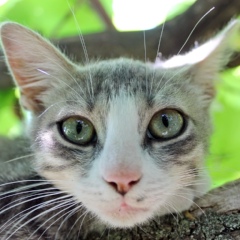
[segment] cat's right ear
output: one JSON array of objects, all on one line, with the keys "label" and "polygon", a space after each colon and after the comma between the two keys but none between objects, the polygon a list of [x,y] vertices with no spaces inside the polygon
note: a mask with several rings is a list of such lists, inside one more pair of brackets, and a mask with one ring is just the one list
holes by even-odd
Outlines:
[{"label": "cat's right ear", "polygon": [[240,20],[233,20],[218,34],[214,37],[202,45],[198,46],[191,51],[185,54],[179,54],[165,61],[158,61],[155,63],[155,67],[158,68],[168,69],[174,73],[177,72],[184,72],[186,77],[191,85],[196,86],[202,90],[202,102],[203,106],[209,106],[209,104],[212,100],[215,95],[215,80],[218,79],[218,75],[219,73],[229,61],[232,55],[235,51],[240,52]]},{"label": "cat's right ear", "polygon": [[63,81],[65,75],[69,75],[72,70],[73,70],[74,66],[63,54],[48,41],[46,40],[38,34],[16,23],[7,22],[0,25],[0,35],[3,49],[9,69],[21,92],[21,104],[27,109],[35,113],[39,113],[44,110],[44,97],[49,93],[49,89],[58,85]]}]

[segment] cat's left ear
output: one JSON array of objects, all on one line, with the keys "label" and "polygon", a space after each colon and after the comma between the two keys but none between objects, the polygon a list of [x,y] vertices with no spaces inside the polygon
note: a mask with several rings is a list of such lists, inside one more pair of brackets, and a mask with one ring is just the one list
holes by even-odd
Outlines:
[{"label": "cat's left ear", "polygon": [[197,47],[188,53],[184,55],[178,55],[173,57],[166,61],[156,61],[155,66],[156,68],[175,69],[174,71],[179,68],[186,69],[186,73],[190,75],[190,80],[195,84],[199,85],[203,89],[205,96],[206,101],[210,100],[210,102],[215,95],[214,79],[215,80],[219,72],[229,61],[232,55],[236,51],[240,51],[240,20],[234,20],[229,23],[220,33],[213,38],[202,45]]},{"label": "cat's left ear", "polygon": [[21,95],[20,100],[22,106],[31,111],[37,114],[44,110],[44,102],[46,95],[50,94],[52,88],[55,88],[64,83],[64,80],[68,78],[75,67],[73,63],[66,58],[61,52],[48,41],[35,32],[19,24],[11,22],[5,22],[0,27],[0,36],[7,63],[10,71],[16,83],[20,90]]}]

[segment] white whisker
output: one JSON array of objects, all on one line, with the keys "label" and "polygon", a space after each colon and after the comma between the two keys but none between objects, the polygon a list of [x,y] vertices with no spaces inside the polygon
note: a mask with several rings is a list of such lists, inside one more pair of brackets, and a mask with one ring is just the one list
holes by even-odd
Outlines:
[{"label": "white whisker", "polygon": [[215,7],[213,7],[208,11],[206,11],[208,12],[204,14],[198,21],[193,28],[186,40],[182,46],[177,54],[178,56],[188,41],[192,34],[199,24],[211,11],[215,9]]},{"label": "white whisker", "polygon": [[[56,233],[58,233],[63,225],[72,215],[76,214],[76,212],[82,208],[82,205],[80,205],[76,207],[71,211],[69,213],[64,220],[63,220],[58,228]],[[58,234],[56,234],[55,239],[56,240],[58,239],[56,239],[58,235]]]},{"label": "white whisker", "polygon": [[[33,217],[29,219],[13,231],[9,237],[8,235],[8,238],[6,240],[10,239],[11,237],[12,236],[19,230],[25,226],[29,223],[38,218],[41,217],[41,216],[46,214],[59,208],[64,206],[68,203],[70,202],[68,201],[66,201],[57,205],[53,205],[55,206],[45,211],[40,213]],[[39,208],[35,208],[29,212],[22,218],[21,219],[21,220],[14,224],[14,225],[10,230],[15,228],[18,224],[26,218],[33,212],[37,210]],[[64,196],[61,198],[65,198],[69,196]]]},{"label": "white whisker", "polygon": [[[19,191],[13,194],[10,194],[7,192],[6,191],[4,195],[8,195],[3,197],[2,198],[1,196],[0,201],[4,199],[9,198],[14,196],[18,196],[19,194],[23,195],[21,194],[32,194],[30,195],[25,196],[27,197],[20,198],[16,200],[12,201],[3,207],[9,206],[7,205],[14,203],[16,201],[22,200],[26,198],[28,198],[28,196],[33,196],[33,195],[35,196],[39,194],[40,195],[41,195],[43,191],[45,193],[46,190],[56,190],[56,188],[48,188],[44,189],[40,189],[28,191]],[[0,210],[2,209],[1,207]]]},{"label": "white whisker", "polygon": [[[68,1],[67,0],[68,5],[73,17],[77,28],[79,33],[79,36],[78,34],[81,43],[85,58],[87,66],[86,64],[86,66],[88,69],[90,83],[90,87],[88,88],[90,97],[93,99],[94,95],[93,87],[93,83],[91,71],[89,66],[89,62],[90,63],[88,54],[87,49],[83,36],[80,26],[77,20],[73,10]],[[87,87],[88,85],[88,80],[87,82]]]},{"label": "white whisker", "polygon": [[[54,218],[63,212],[77,204],[72,202],[72,198],[71,200],[68,201],[70,202],[66,202],[66,205],[62,206],[61,207],[61,208],[64,207],[62,210],[58,211],[45,221],[35,230],[34,230],[28,238],[27,240],[31,239],[32,236],[34,236],[34,234],[46,224]],[[64,214],[63,214],[55,220],[46,228],[45,229],[41,235],[40,235],[38,239],[42,239],[41,238],[48,229],[52,227],[51,226],[61,219],[61,218],[67,214],[68,214],[68,212]],[[55,210],[58,208],[54,209],[56,208],[53,209]]]},{"label": "white whisker", "polygon": [[86,217],[89,212],[90,211],[86,210],[84,216],[83,214],[83,218],[80,225],[79,226],[77,237],[78,240],[80,237],[80,232],[84,221]]},{"label": "white whisker", "polygon": [[[143,31],[143,37],[144,51],[144,59],[146,65],[147,62],[147,54],[146,39],[146,33],[147,32]],[[146,84],[145,82],[146,86],[146,95],[148,91],[148,85],[147,70],[147,65],[145,68],[145,80]]]},{"label": "white whisker", "polygon": [[[20,206],[25,203],[40,199],[46,197],[58,195],[63,193],[61,192],[56,192],[58,193],[54,193],[45,195],[41,195],[27,200],[16,204],[9,206],[11,207],[4,208],[4,209],[0,211],[0,215],[11,209],[15,207]],[[64,197],[66,197],[65,195]]]},{"label": "white whisker", "polygon": [[26,158],[28,158],[36,155],[33,153],[32,154],[28,154],[23,156],[17,157],[10,160],[8,160],[0,164],[3,164],[15,161],[20,160]]},{"label": "white whisker", "polygon": [[75,221],[74,223],[70,229],[68,235],[66,236],[66,240],[67,239],[69,235],[79,220],[80,220],[84,215],[85,217],[88,212],[86,209],[85,212],[81,214],[80,215]]},{"label": "white whisker", "polygon": [[[60,197],[46,201],[42,203],[37,204],[19,212],[16,214],[1,226],[0,231],[1,229],[0,233],[9,226],[10,223],[12,225],[13,222],[11,222],[13,219],[19,216],[19,218],[15,219],[14,222],[20,219],[20,221],[18,221],[16,225],[21,222],[25,218],[33,212],[40,209],[53,204],[55,205],[58,200],[61,200],[62,202],[62,199],[67,198],[66,196],[62,197],[62,196]],[[24,217],[20,216],[24,213]],[[26,211],[27,213],[26,215],[25,213]],[[28,211],[31,210],[30,212]],[[25,203],[24,201],[23,203]]]},{"label": "white whisker", "polygon": [[0,196],[11,193],[21,190],[28,189],[32,187],[42,186],[45,185],[49,185],[50,183],[48,181],[44,180],[18,180],[20,181],[15,181],[2,184],[0,184],[0,187],[5,187],[9,185],[23,183],[27,183],[36,182],[36,184],[26,185],[20,186],[22,187],[12,189],[6,192],[1,193]]},{"label": "white whisker", "polygon": [[79,96],[79,99],[83,100],[83,97],[72,87],[63,80],[60,79],[50,74],[43,70],[38,68],[37,70],[42,73],[51,77],[52,78],[53,78],[62,83],[70,89],[75,93],[78,98]]}]

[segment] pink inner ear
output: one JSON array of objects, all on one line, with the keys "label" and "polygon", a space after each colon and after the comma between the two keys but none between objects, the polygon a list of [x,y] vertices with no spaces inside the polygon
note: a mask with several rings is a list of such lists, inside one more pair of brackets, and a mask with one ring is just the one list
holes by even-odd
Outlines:
[{"label": "pink inner ear", "polygon": [[[8,57],[8,63],[13,76],[17,83],[17,84],[20,88],[20,92],[22,97],[21,102],[23,107],[33,112],[37,113],[43,111],[43,104],[40,99],[39,97],[43,92],[47,90],[47,87],[40,86],[30,87],[26,86],[29,84],[33,84],[34,83],[34,79],[30,79],[34,76],[27,76],[26,69],[28,69],[30,64],[27,63],[25,59],[22,59],[18,56],[14,57],[14,50],[15,45],[8,44],[8,46],[5,51]],[[39,74],[36,69],[32,69],[32,71],[36,71],[36,74]]]}]

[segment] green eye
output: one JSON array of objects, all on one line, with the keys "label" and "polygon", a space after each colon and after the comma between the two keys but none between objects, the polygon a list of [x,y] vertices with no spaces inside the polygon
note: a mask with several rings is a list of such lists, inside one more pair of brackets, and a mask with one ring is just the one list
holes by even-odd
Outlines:
[{"label": "green eye", "polygon": [[65,138],[66,139],[71,142],[76,144],[83,145],[84,145],[94,140],[95,138],[95,130],[91,122],[84,118],[78,117],[71,117],[64,121],[63,121],[60,127],[61,127],[61,131]]},{"label": "green eye", "polygon": [[172,138],[178,135],[182,130],[184,126],[184,121],[183,117],[178,111],[170,109],[165,109],[155,114],[152,118],[149,124],[148,129],[149,136],[155,139],[167,139]]}]

